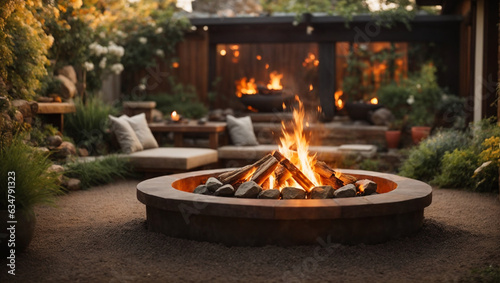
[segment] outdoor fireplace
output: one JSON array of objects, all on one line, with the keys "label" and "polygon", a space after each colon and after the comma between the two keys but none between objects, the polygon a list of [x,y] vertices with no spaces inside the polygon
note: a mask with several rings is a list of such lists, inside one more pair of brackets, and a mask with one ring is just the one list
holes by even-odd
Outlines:
[{"label": "outdoor fireplace", "polygon": [[[308,140],[303,130],[304,118],[303,104],[298,100],[299,108],[293,112],[294,119],[291,130],[283,123],[283,136],[280,141],[279,151],[253,164],[240,168],[192,172],[161,177],[144,181],[137,186],[137,195],[139,200],[146,205],[147,221],[149,230],[163,233],[170,236],[221,243],[228,245],[244,245],[257,246],[270,244],[281,245],[316,244],[320,241],[329,241],[345,243],[377,243],[416,232],[422,225],[424,214],[424,208],[431,204],[432,190],[430,186],[422,182],[394,175],[368,171],[354,170],[331,169],[308,152]],[[297,191],[303,190],[310,199],[267,199],[243,197],[239,198],[216,196],[207,191],[201,192],[197,189],[210,179],[216,179],[235,187],[237,193],[244,183],[254,182],[266,190],[279,190],[283,198],[285,189],[292,187]],[[366,195],[361,188],[359,196],[343,198],[330,196],[320,199],[311,198],[312,191],[319,186],[330,186],[337,191],[357,180],[363,180],[367,183],[377,184],[374,194]],[[280,172],[288,172],[284,178]],[[279,170],[279,166],[283,166],[285,170]]]}]

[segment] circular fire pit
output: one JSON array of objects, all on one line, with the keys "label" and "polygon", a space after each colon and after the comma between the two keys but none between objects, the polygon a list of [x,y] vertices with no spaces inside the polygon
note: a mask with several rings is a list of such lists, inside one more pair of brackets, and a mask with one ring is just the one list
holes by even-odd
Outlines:
[{"label": "circular fire pit", "polygon": [[146,205],[147,223],[149,231],[160,232],[169,236],[241,246],[316,244],[323,241],[346,243],[378,243],[394,238],[415,233],[422,225],[425,207],[429,206],[432,200],[432,188],[423,182],[394,175],[360,170],[338,170],[344,173],[350,174],[361,179],[370,179],[378,184],[378,194],[360,197],[348,198],[292,200],[241,199],[195,194],[191,193],[196,186],[228,169],[218,169],[165,176],[147,180],[137,184],[137,199]]}]

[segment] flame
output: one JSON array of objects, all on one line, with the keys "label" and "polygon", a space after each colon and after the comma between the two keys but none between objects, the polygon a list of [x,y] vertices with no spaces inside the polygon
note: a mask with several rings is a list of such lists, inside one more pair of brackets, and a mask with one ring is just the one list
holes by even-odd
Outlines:
[{"label": "flame", "polygon": [[[319,175],[316,174],[313,169],[316,162],[316,155],[309,155],[309,142],[304,131],[304,124],[305,110],[302,102],[297,98],[299,107],[293,111],[293,127],[289,130],[284,121],[282,123],[282,136],[280,139],[279,152],[287,158],[304,173],[311,182],[316,186],[320,184],[319,179],[320,181]],[[301,188],[307,191],[312,188],[303,188],[293,180],[288,180],[287,184],[280,184],[280,189],[288,185]]]},{"label": "flame", "polygon": [[257,55],[256,58],[257,60],[261,60],[262,58],[262,56],[261,55]]},{"label": "flame", "polygon": [[222,56],[225,56],[227,54],[226,50],[222,49],[220,52],[221,57]]},{"label": "flame", "polygon": [[172,65],[173,68],[178,68],[179,67],[179,63],[177,62],[173,62]]},{"label": "flame", "polygon": [[271,90],[279,90],[283,89],[283,87],[280,82],[283,77],[283,74],[280,74],[276,71],[272,71],[274,72],[270,73],[270,81],[267,85],[267,88]]},{"label": "flame", "polygon": [[376,98],[372,98],[370,101],[371,104],[378,104],[378,99]]},{"label": "flame", "polygon": [[259,111],[251,106],[247,106],[247,109],[252,112],[257,112]]},{"label": "flame", "polygon": [[266,64],[265,67],[265,69],[269,69],[269,64]]},{"label": "flame", "polygon": [[309,91],[312,91],[314,89],[312,84],[310,84],[309,87]]},{"label": "flame", "polygon": [[243,77],[243,78],[235,82],[236,86],[236,95],[241,98],[243,94],[248,95],[252,95],[257,93],[257,86],[254,78],[250,78],[248,82],[246,77]]},{"label": "flame", "polygon": [[177,115],[179,114],[175,111],[174,110],[171,114],[171,120],[174,121],[179,121],[180,119],[180,115]]},{"label": "flame", "polygon": [[282,104],[282,109],[285,110],[287,108],[284,102]]},{"label": "flame", "polygon": [[234,57],[239,57],[240,53],[238,50],[235,50],[233,54],[234,54]]},{"label": "flame", "polygon": [[339,110],[343,108],[344,107],[344,103],[343,103],[342,99],[339,98],[343,95],[343,91],[341,90],[339,90],[335,92],[334,96],[335,100],[335,104]]}]

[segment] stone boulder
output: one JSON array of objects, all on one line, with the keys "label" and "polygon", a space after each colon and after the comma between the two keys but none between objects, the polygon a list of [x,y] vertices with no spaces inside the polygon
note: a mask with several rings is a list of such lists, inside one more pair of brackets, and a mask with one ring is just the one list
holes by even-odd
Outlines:
[{"label": "stone boulder", "polygon": [[61,137],[57,135],[53,135],[55,136],[50,136],[46,138],[47,147],[48,146],[52,148],[56,148],[60,146],[61,145],[63,141]]},{"label": "stone boulder", "polygon": [[388,126],[395,120],[394,116],[390,110],[386,108],[380,108],[371,113],[370,118],[371,122],[375,125],[382,126]]},{"label": "stone boulder", "polygon": [[193,193],[198,194],[209,195],[213,194],[208,190],[206,185],[201,185],[197,186],[194,190]]},{"label": "stone boulder", "polygon": [[206,185],[208,190],[212,192],[214,192],[218,190],[219,188],[223,186],[223,184],[217,179],[213,177],[211,177],[207,180]]},{"label": "stone boulder", "polygon": [[77,90],[76,86],[71,80],[66,77],[62,75],[57,75],[56,78],[61,81],[61,97],[65,100],[67,100],[73,98],[77,94]]},{"label": "stone boulder", "polygon": [[335,190],[334,194],[335,198],[340,198],[355,197],[356,195],[356,186],[353,184],[348,184],[336,190]]},{"label": "stone boulder", "polygon": [[234,187],[231,185],[229,183],[218,188],[214,193],[215,197],[216,196],[230,197],[234,195],[235,191]]},{"label": "stone boulder", "polygon": [[316,186],[310,191],[309,196],[310,194],[310,199],[322,199],[333,198],[334,196],[334,191],[333,187],[329,186]]},{"label": "stone boulder", "polygon": [[364,195],[370,195],[376,192],[377,190],[377,183],[374,182],[370,180],[364,179],[356,182],[355,185],[356,186],[358,191],[359,191]]},{"label": "stone boulder", "polygon": [[258,198],[261,199],[279,199],[281,195],[280,191],[276,189],[268,189],[270,190],[265,190],[259,193]]},{"label": "stone boulder", "polygon": [[78,82],[76,73],[74,67],[70,65],[68,65],[63,67],[57,71],[57,74],[60,75],[64,76],[69,79],[72,83],[76,85],[77,83]]},{"label": "stone boulder", "polygon": [[284,199],[305,199],[306,197],[306,191],[302,189],[294,187],[284,187],[281,192],[283,200]]}]

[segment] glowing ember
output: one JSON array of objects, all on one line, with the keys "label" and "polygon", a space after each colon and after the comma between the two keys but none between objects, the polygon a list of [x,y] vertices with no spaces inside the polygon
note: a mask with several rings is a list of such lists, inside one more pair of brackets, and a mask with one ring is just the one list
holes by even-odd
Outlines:
[{"label": "glowing ember", "polygon": [[370,101],[371,104],[378,104],[378,99],[376,98],[372,98]]},{"label": "glowing ember", "polygon": [[270,81],[267,85],[267,88],[271,90],[279,90],[283,89],[283,87],[280,82],[283,77],[283,74],[280,74],[276,71],[272,71],[274,72],[270,73]]},{"label": "glowing ember", "polygon": [[242,97],[242,95],[252,95],[257,94],[257,86],[254,78],[249,78],[251,79],[247,81],[247,77],[244,77],[238,81],[236,81],[236,94],[238,97]]},{"label": "glowing ember", "polygon": [[171,120],[174,121],[179,121],[180,119],[180,115],[175,111],[174,110],[171,114]]}]

